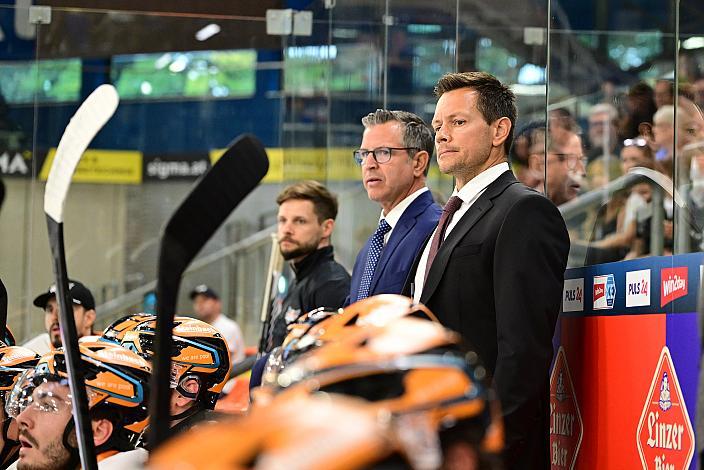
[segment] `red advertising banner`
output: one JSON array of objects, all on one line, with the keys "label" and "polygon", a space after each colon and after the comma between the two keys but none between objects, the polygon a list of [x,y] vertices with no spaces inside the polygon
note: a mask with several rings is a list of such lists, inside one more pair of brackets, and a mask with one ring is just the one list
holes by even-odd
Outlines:
[{"label": "red advertising banner", "polygon": [[550,381],[550,452],[552,469],[573,469],[576,461],[583,435],[583,424],[577,401],[571,376],[564,350],[561,346],[557,354]]},{"label": "red advertising banner", "polygon": [[684,402],[678,378],[667,345],[662,350],[640,420],[637,433],[637,444],[643,468],[656,470],[683,469],[688,468],[693,456],[695,445],[694,434],[686,406]]}]

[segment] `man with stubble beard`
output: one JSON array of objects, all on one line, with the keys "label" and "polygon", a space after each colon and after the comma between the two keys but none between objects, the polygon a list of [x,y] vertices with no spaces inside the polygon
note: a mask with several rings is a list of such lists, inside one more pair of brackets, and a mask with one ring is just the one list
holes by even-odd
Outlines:
[{"label": "man with stubble beard", "polygon": [[[44,311],[46,332],[31,339],[23,345],[41,355],[62,346],[59,321],[59,307],[56,294],[56,285],[51,285],[47,291],[34,298],[33,304]],[[79,338],[93,334],[93,325],[96,319],[95,302],[92,293],[85,285],[78,281],[69,280],[69,290],[72,302],[77,333]]]},{"label": "man with stubble beard", "polygon": [[327,188],[318,182],[310,180],[300,182],[287,187],[278,195],[278,237],[279,247],[283,258],[289,262],[295,276],[285,297],[274,301],[266,346],[267,352],[281,344],[287,332],[287,326],[301,315],[319,307],[338,308],[342,306],[349,291],[351,277],[344,267],[335,261],[330,239],[333,231],[338,208],[337,199]]}]

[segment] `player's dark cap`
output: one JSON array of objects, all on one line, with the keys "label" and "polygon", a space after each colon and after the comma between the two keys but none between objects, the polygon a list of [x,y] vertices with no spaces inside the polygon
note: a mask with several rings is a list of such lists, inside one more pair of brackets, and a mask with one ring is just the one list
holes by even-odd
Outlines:
[{"label": "player's dark cap", "polygon": [[205,297],[214,299],[219,300],[219,295],[215,291],[205,284],[202,284],[197,286],[190,292],[189,296],[191,300],[194,300],[196,296],[201,295],[205,296]]},{"label": "player's dark cap", "polygon": [[[79,281],[69,280],[69,287],[70,295],[74,304],[83,306],[87,310],[95,309],[95,301],[93,296],[89,289]],[[38,307],[44,310],[50,299],[56,297],[57,286],[53,284],[48,288],[47,292],[41,294],[34,299],[33,304]]]}]

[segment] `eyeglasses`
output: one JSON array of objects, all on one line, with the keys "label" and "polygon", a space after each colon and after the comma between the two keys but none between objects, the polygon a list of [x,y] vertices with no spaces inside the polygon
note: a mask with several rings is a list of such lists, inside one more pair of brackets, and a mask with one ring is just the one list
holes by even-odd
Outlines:
[{"label": "eyeglasses", "polygon": [[577,167],[577,163],[580,162],[582,166],[582,168],[586,168],[588,162],[586,157],[582,155],[578,154],[551,153],[551,155],[555,155],[560,163],[566,162],[569,170],[573,170]]},{"label": "eyeglasses", "polygon": [[362,165],[366,157],[370,154],[372,154],[376,163],[385,163],[391,160],[392,151],[397,150],[418,150],[418,147],[405,147],[401,148],[387,147],[380,147],[372,150],[360,149],[353,151],[353,158],[358,165]]},{"label": "eyeglasses", "polygon": [[623,146],[626,147],[634,146],[641,147],[646,147],[647,143],[646,139],[641,137],[636,137],[638,138],[626,139],[623,142]]}]

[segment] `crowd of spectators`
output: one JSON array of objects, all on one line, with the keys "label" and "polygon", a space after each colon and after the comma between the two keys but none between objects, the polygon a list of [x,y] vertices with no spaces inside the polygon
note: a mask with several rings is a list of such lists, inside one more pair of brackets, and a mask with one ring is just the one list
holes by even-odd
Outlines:
[{"label": "crowd of spectators", "polygon": [[[683,244],[677,252],[701,251],[704,222],[704,116],[701,111],[704,100],[704,77],[677,86],[672,80],[661,79],[652,84],[641,81],[618,93],[605,93],[585,110],[583,105],[553,108],[548,112],[548,122],[532,122],[519,129],[511,153],[511,163],[515,174],[524,184],[546,194],[556,205],[562,206],[570,231],[573,245],[585,248],[585,263],[589,264],[629,259],[655,254],[673,254],[676,238]],[[580,203],[563,206],[588,193],[601,194],[600,198],[587,198],[592,204],[585,203],[582,210],[571,210]],[[629,173],[642,174],[616,190],[614,181]],[[661,231],[653,230],[651,223],[655,209],[663,212]],[[651,254],[651,233],[656,231],[664,244]],[[663,194],[661,207],[652,207],[653,190]],[[675,227],[678,222],[686,235],[677,237]],[[677,211],[682,211],[683,217],[676,217]]]}]

